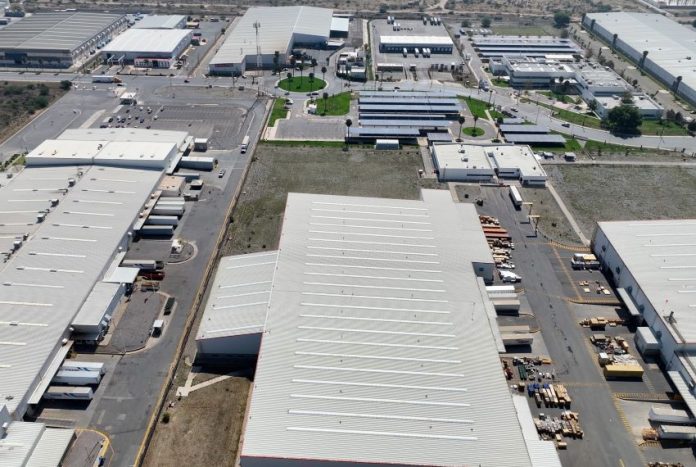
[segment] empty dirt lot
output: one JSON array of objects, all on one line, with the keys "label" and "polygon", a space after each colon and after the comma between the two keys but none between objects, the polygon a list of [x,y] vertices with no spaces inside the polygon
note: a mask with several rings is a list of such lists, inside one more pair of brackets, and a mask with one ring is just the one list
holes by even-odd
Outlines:
[{"label": "empty dirt lot", "polygon": [[676,167],[616,166],[578,166],[564,165],[546,168],[554,186],[573,214],[586,236],[590,237],[593,233],[597,221],[620,220],[636,220],[690,218],[696,216],[696,205],[687,201],[692,197],[696,186],[696,169]]},{"label": "empty dirt lot", "polygon": [[339,145],[329,145],[322,147],[311,146],[279,145],[264,143],[258,146],[239,200],[233,214],[233,221],[228,231],[225,254],[237,254],[276,249],[278,245],[281,225],[288,192],[312,193],[409,199],[418,199],[421,184],[418,175],[418,170],[423,168],[422,160],[418,149],[408,147],[394,151],[375,151],[370,147],[351,147],[347,152]]},{"label": "empty dirt lot", "polygon": [[[186,397],[177,402],[173,408],[168,408],[164,410],[143,463],[144,467],[197,466],[211,466],[230,467],[234,465],[240,438],[247,400],[251,384],[248,378],[232,377],[225,380],[192,392]],[[201,380],[194,380],[194,384],[218,375],[201,374]],[[168,423],[163,422],[164,414],[170,414]]]}]

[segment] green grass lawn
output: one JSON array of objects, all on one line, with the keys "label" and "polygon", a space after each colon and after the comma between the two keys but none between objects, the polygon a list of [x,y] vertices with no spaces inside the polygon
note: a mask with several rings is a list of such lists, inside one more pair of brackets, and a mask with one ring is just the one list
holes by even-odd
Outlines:
[{"label": "green grass lawn", "polygon": [[509,81],[504,79],[497,78],[492,80],[493,85],[500,87],[504,87],[505,88],[510,87]]},{"label": "green grass lawn", "polygon": [[662,134],[665,136],[683,136],[688,135],[687,129],[671,121],[663,121],[662,124],[657,120],[643,120],[640,129],[641,134],[650,135],[657,135]]},{"label": "green grass lawn", "polygon": [[466,127],[462,129],[462,133],[469,136],[473,137],[477,137],[482,135],[486,132],[481,128],[475,127]]},{"label": "green grass lawn", "polygon": [[279,88],[287,91],[296,92],[307,92],[318,91],[324,88],[327,84],[322,79],[315,77],[312,82],[308,76],[296,76],[290,79],[283,79],[278,84]]},{"label": "green grass lawn", "polygon": [[283,119],[287,117],[288,110],[284,108],[287,99],[281,98],[277,98],[274,102],[269,118],[268,126],[271,127],[275,126],[275,122],[279,119]]},{"label": "green grass lawn", "polygon": [[511,25],[493,25],[492,28],[493,34],[506,35],[536,36],[553,35],[558,35],[550,25],[545,27],[541,25],[539,26]]},{"label": "green grass lawn", "polygon": [[566,103],[577,103],[576,99],[568,95],[551,91],[538,91],[538,93],[543,95],[551,99],[554,99],[561,102]]},{"label": "green grass lawn", "polygon": [[487,116],[484,110],[488,109],[490,114],[493,119],[496,119],[500,117],[503,117],[502,113],[495,110],[488,103],[488,102],[468,97],[460,97],[460,101],[461,100],[466,103],[467,106],[472,114],[480,118],[487,119]]},{"label": "green grass lawn", "polygon": [[[561,120],[571,123],[587,127],[601,129],[601,120],[591,115],[571,111],[553,106],[543,103],[539,103],[537,104],[553,111],[553,116]],[[529,101],[535,103],[534,101]]]},{"label": "green grass lawn", "polygon": [[335,95],[329,96],[329,98],[325,100],[319,97],[316,101],[317,109],[317,114],[324,116],[339,116],[347,114],[350,110],[351,94],[350,92],[344,92]]}]

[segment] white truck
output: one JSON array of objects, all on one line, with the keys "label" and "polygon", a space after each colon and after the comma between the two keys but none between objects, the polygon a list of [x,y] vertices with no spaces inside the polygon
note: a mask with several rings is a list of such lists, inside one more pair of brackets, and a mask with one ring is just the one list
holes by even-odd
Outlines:
[{"label": "white truck", "polygon": [[594,254],[575,253],[571,259],[571,264],[572,268],[577,270],[588,269],[594,270],[600,268],[600,263]]},{"label": "white truck", "polygon": [[246,153],[247,150],[250,143],[250,139],[249,135],[246,135],[243,139],[241,146],[241,152],[242,154]]},{"label": "white truck", "polygon": [[99,371],[100,375],[105,375],[105,367],[104,363],[100,362],[90,362],[70,360],[65,360],[61,366],[59,370],[70,371]]},{"label": "white truck", "polygon": [[517,274],[507,270],[499,270],[499,275],[503,283],[516,283],[521,282],[522,278]]},{"label": "white truck", "polygon": [[49,387],[43,396],[44,399],[55,400],[91,400],[93,397],[93,391],[91,387],[60,386],[49,386]]},{"label": "white truck", "polygon": [[102,376],[99,371],[88,371],[84,370],[74,371],[59,370],[53,378],[52,381],[54,383],[78,386],[93,385],[99,384]]}]

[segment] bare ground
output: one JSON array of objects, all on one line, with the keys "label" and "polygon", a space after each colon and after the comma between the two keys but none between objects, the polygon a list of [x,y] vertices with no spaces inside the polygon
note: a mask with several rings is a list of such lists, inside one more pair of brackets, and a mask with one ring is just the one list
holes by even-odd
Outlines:
[{"label": "bare ground", "polygon": [[614,167],[606,166],[580,166],[564,165],[546,169],[556,189],[571,211],[585,234],[591,237],[597,221],[666,219],[689,218],[696,216],[696,204],[689,201],[696,190],[696,169],[676,167],[657,167],[635,166]]},{"label": "bare ground", "polygon": [[[419,189],[427,183],[418,178],[418,170],[423,168],[421,156],[417,148],[406,148],[395,151],[375,151],[370,148],[351,147],[347,152],[340,147],[282,146],[269,144],[260,144],[257,149],[239,200],[233,214],[233,221],[228,231],[225,254],[237,254],[276,249],[278,244],[283,215],[288,192],[312,193],[408,199],[418,199]],[[436,185],[427,188],[440,187]]]},{"label": "bare ground", "polygon": [[[232,467],[235,463],[251,381],[245,378],[233,377],[204,388],[191,392],[189,396],[178,401],[173,408],[166,409],[163,413],[169,413],[169,423],[164,423],[161,417],[143,463],[143,467],[198,466],[209,466]],[[205,375],[201,377],[203,381],[217,375]],[[201,382],[195,379],[194,384]]]}]

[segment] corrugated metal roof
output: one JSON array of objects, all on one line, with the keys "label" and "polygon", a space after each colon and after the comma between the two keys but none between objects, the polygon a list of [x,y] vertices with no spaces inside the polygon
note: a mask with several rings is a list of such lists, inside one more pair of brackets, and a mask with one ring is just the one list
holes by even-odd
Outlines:
[{"label": "corrugated metal roof", "polygon": [[306,6],[290,6],[288,7],[253,7],[248,9],[244,15],[227,35],[225,41],[211,60],[209,65],[234,64],[239,64],[249,55],[256,55],[257,51],[256,31],[253,25],[257,22],[261,25],[259,33],[259,45],[262,54],[272,55],[277,51],[281,54],[285,54],[294,39],[295,35],[310,36],[325,40],[329,39],[333,10],[329,9]]},{"label": "corrugated metal roof", "polygon": [[0,464],[4,467],[24,467],[29,459],[34,448],[45,429],[45,425],[41,423],[15,421],[10,423],[8,428],[4,437],[0,438]]},{"label": "corrugated metal roof", "polygon": [[696,252],[696,245],[693,241],[696,236],[696,219],[678,220],[626,221],[598,222],[598,228],[607,238],[621,259],[630,275],[638,285],[644,296],[660,318],[674,311],[674,322],[664,326],[677,329],[685,342],[696,343],[696,317],[694,310],[696,303],[691,282]]},{"label": "corrugated metal roof", "polygon": [[461,109],[459,105],[440,105],[436,106],[425,104],[420,105],[416,104],[359,104],[358,107],[359,112],[396,112],[419,113],[433,113],[437,114],[442,113],[458,113]]},{"label": "corrugated metal roof", "polygon": [[181,27],[186,23],[186,16],[180,15],[148,15],[145,16],[133,26],[133,29],[173,29]]},{"label": "corrugated metal roof", "polygon": [[380,44],[393,45],[409,44],[419,46],[421,45],[426,46],[430,45],[437,46],[453,46],[453,42],[449,36],[429,36],[415,35],[411,36],[399,35],[380,35],[379,40]]},{"label": "corrugated metal roof", "polygon": [[642,56],[643,51],[647,51],[646,63],[653,63],[673,79],[681,75],[683,79],[679,87],[686,87],[696,90],[696,75],[694,64],[696,57],[696,31],[660,14],[629,12],[616,12],[612,13],[587,13],[585,23],[594,20],[597,28],[602,28],[609,32],[609,41],[614,33],[618,35],[617,41],[619,48],[624,50],[631,55],[633,60],[639,60]]},{"label": "corrugated metal roof", "polygon": [[442,120],[395,120],[373,119],[360,120],[363,127],[376,126],[390,127],[394,126],[396,127],[405,126],[425,128],[445,128],[450,126],[451,122]]},{"label": "corrugated metal roof", "polygon": [[443,105],[458,105],[459,101],[455,98],[451,98],[435,96],[431,97],[430,96],[412,97],[391,96],[371,97],[366,97],[360,96],[359,101],[360,104],[400,104],[423,105],[430,105],[434,106]]},{"label": "corrugated metal roof", "polygon": [[[26,208],[24,200],[29,198],[29,205],[35,203],[39,192],[43,198],[42,209],[49,210],[44,221],[34,228],[34,233],[0,270],[0,323],[0,341],[10,344],[0,346],[0,400],[5,401],[12,412],[30,396],[44,366],[58,347],[69,325],[92,288],[106,270],[117,248],[161,176],[159,171],[92,166],[82,169],[82,176],[78,176],[78,168],[27,168],[0,189],[0,205],[21,212],[2,215],[9,222],[23,211],[31,211],[36,224],[36,208]],[[69,171],[77,183],[66,190]],[[51,198],[58,199],[58,205],[49,209]]]},{"label": "corrugated metal roof", "polygon": [[398,90],[394,91],[360,91],[360,97],[381,97],[385,96],[408,97],[422,97],[426,96],[430,98],[445,97],[456,97],[456,93],[448,91],[405,91]]},{"label": "corrugated metal roof", "polygon": [[447,190],[424,190],[421,199],[413,201],[290,193],[287,201],[268,316],[260,352],[242,450],[242,458],[262,457],[269,466],[273,459],[331,460],[365,464],[427,465],[442,466],[485,465],[524,467],[531,465],[509,391],[502,372],[487,313],[482,305],[487,295],[478,286],[473,263],[493,263],[474,205],[454,203]]},{"label": "corrugated metal roof", "polygon": [[549,129],[547,126],[532,124],[501,124],[499,127],[501,132],[506,133],[515,133],[544,134],[549,133]]},{"label": "corrugated metal roof", "polygon": [[30,458],[25,467],[55,467],[59,465],[74,435],[74,430],[70,429],[46,428],[33,451]]},{"label": "corrugated metal roof", "polygon": [[201,340],[232,336],[243,334],[257,334],[263,331],[277,258],[277,251],[231,256],[221,258],[205,307],[196,339]]},{"label": "corrugated metal roof", "polygon": [[521,134],[506,134],[505,138],[507,142],[521,144],[551,144],[564,145],[566,142],[565,138],[559,134]]},{"label": "corrugated metal roof", "polygon": [[420,134],[420,129],[416,127],[368,127],[364,128],[350,128],[350,137],[392,136],[399,137],[418,137]]},{"label": "corrugated metal roof", "polygon": [[72,321],[73,326],[98,326],[104,317],[111,304],[114,300],[116,296],[120,294],[121,285],[116,283],[98,282],[89,294],[80,309],[78,313]]},{"label": "corrugated metal roof", "polygon": [[192,34],[192,30],[174,29],[131,29],[121,34],[103,48],[100,53],[105,54],[134,53],[159,53],[168,55],[172,55],[182,42],[190,42]]},{"label": "corrugated metal roof", "polygon": [[0,30],[0,49],[11,49],[28,50],[32,49],[45,50],[62,50],[73,51],[120,20],[125,21],[125,17],[120,14],[110,14],[79,12],[53,12],[51,13],[37,13],[12,23]]}]

